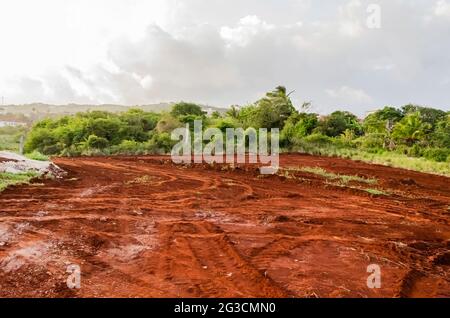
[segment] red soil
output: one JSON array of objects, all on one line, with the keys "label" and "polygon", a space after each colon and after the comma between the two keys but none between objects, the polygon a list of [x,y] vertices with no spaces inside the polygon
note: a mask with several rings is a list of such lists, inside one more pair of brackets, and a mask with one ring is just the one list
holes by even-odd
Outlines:
[{"label": "red soil", "polygon": [[[282,167],[318,166],[337,173],[378,178],[378,185],[352,183],[348,185],[384,190],[390,195],[373,195],[363,190],[337,186],[319,176],[303,172],[281,173],[277,176],[260,176],[256,167],[247,165],[233,167],[201,165],[187,167],[172,164],[167,157],[59,158],[54,162],[69,173],[64,179],[45,180],[29,185],[11,187],[0,194],[0,297],[7,297],[343,297],[450,297],[450,199],[449,178],[334,158],[325,158],[302,155],[282,155],[281,160]],[[68,263],[81,265],[81,289],[68,289],[66,283]],[[369,289],[366,284],[368,264],[378,264],[381,268],[381,289]]]},{"label": "red soil", "polygon": [[17,162],[17,160],[4,158],[2,157],[0,157],[0,163],[5,162]]}]

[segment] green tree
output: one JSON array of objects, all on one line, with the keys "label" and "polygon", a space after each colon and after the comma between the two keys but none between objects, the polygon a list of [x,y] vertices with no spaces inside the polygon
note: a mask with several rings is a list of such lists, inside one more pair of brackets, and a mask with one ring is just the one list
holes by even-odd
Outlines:
[{"label": "green tree", "polygon": [[24,148],[25,152],[32,152],[33,150],[37,150],[42,153],[47,155],[51,155],[56,154],[58,149],[53,147],[59,142],[51,130],[43,126],[45,125],[36,125],[31,131],[28,135]]},{"label": "green tree", "polygon": [[362,128],[357,117],[353,114],[347,111],[336,111],[331,114],[327,116],[321,121],[319,123],[318,131],[327,136],[332,137],[336,137],[341,135],[347,130],[353,131],[355,135],[362,135]]},{"label": "green tree", "polygon": [[94,118],[93,120],[91,117],[86,126],[86,133],[89,135],[94,135],[103,138],[107,140],[112,144],[119,144],[123,136],[120,135],[121,129],[123,124],[118,118],[114,117],[102,118],[104,117]]},{"label": "green tree", "polygon": [[450,149],[450,114],[448,114],[446,118],[441,120],[437,123],[435,131],[434,130],[432,141],[433,139],[433,144],[437,147],[445,148]]},{"label": "green tree", "polygon": [[284,147],[289,145],[287,144],[294,142],[295,139],[301,138],[311,134],[318,124],[318,115],[311,113],[299,113],[295,112],[289,117],[284,126],[281,132],[280,139]]},{"label": "green tree", "polygon": [[233,105],[229,107],[231,108],[226,112],[226,115],[232,118],[238,119],[239,117],[239,112],[240,114],[239,107],[240,106]]},{"label": "green tree", "polygon": [[366,133],[385,133],[388,125],[393,125],[403,118],[403,112],[393,107],[386,106],[382,109],[378,110],[371,114],[366,117],[363,122],[363,128]]},{"label": "green tree", "polygon": [[89,148],[100,149],[104,149],[104,148],[108,147],[109,143],[107,139],[102,137],[99,137],[95,135],[90,135],[87,140],[86,143],[86,144]]},{"label": "green tree", "polygon": [[407,114],[404,118],[395,125],[392,135],[394,139],[408,146],[411,146],[423,140],[427,130],[429,130],[431,126],[429,123],[424,123],[419,112]]},{"label": "green tree", "polygon": [[155,127],[156,132],[161,133],[166,132],[171,133],[174,129],[182,126],[182,123],[177,119],[173,117],[169,114],[164,114],[161,118],[157,124],[156,129]]},{"label": "green tree", "polygon": [[227,117],[229,118],[221,118],[215,123],[214,127],[219,129],[223,132],[225,133],[227,128],[235,128],[239,127],[239,125],[236,121],[235,119],[231,118]]},{"label": "green tree", "polygon": [[446,118],[447,114],[444,111],[428,107],[419,106],[417,105],[410,104],[403,106],[401,109],[404,116],[414,113],[418,112],[420,114],[421,118],[422,121],[431,125],[430,129],[435,127],[438,122]]},{"label": "green tree", "polygon": [[[289,96],[286,91],[286,88],[282,86],[278,86],[275,90],[267,93],[265,97],[257,101],[255,105],[242,114],[246,116],[245,121],[248,126],[252,126],[255,128],[277,128],[282,129],[287,119],[296,111]],[[241,115],[242,109],[240,115]]]},{"label": "green tree", "polygon": [[172,107],[172,108],[171,112],[170,112],[173,117],[177,118],[181,116],[190,115],[199,116],[203,116],[206,114],[199,105],[192,103],[181,102],[176,104]]},{"label": "green tree", "polygon": [[220,112],[219,111],[215,111],[211,114],[211,118],[216,119],[221,118],[222,116]]}]

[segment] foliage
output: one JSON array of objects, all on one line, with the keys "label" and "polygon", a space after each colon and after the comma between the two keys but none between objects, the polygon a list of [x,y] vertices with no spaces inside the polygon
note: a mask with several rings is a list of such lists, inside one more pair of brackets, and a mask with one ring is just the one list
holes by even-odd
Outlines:
[{"label": "foliage", "polygon": [[101,150],[113,146],[118,145],[124,140],[130,140],[138,142],[143,142],[150,139],[150,134],[157,126],[161,118],[161,114],[150,113],[137,109],[130,109],[128,112],[116,114],[101,111],[96,111],[84,113],[79,113],[73,116],[65,116],[58,119],[45,119],[35,124],[29,132],[25,146],[25,152],[31,152],[36,150],[45,155],[77,155],[89,149],[94,149]]},{"label": "foliage", "polygon": [[19,151],[19,145],[21,136],[25,136],[27,130],[23,127],[0,127],[0,150]]},{"label": "foliage", "polygon": [[[305,102],[296,110],[285,87],[279,86],[255,102],[244,106],[231,106],[225,114],[214,112],[209,118],[198,104],[181,102],[174,105],[169,113],[153,113],[134,108],[122,113],[113,113],[102,111],[85,112],[53,119],[44,119],[36,123],[28,133],[26,138],[25,151],[31,153],[31,157],[45,157],[51,155],[78,156],[83,155],[140,154],[169,153],[176,141],[171,140],[171,133],[175,128],[184,127],[188,124],[192,130],[194,120],[202,120],[204,129],[211,127],[225,132],[227,128],[279,128],[281,146],[284,150],[305,152],[314,154],[339,156],[444,174],[449,173],[450,150],[450,114],[440,110],[414,105],[405,105],[399,109],[391,106],[387,106],[370,114],[362,120],[348,111],[336,111],[324,117],[311,112],[312,106],[310,102]],[[25,131],[11,131],[7,141],[4,136],[5,130],[0,128],[0,148],[18,150],[18,139]]]},{"label": "foliage", "polygon": [[393,107],[386,106],[383,109],[375,111],[374,113],[370,114],[365,118],[363,122],[363,126],[364,132],[369,133],[384,133],[386,129],[387,129],[389,125],[393,125],[403,118],[403,112]]},{"label": "foliage", "polygon": [[287,120],[281,132],[281,139],[282,145],[288,145],[292,143],[296,139],[300,138],[305,137],[311,134],[318,124],[318,115],[310,113],[302,113],[294,112]]},{"label": "foliage", "polygon": [[2,172],[0,174],[0,192],[2,191],[9,186],[12,185],[27,183],[32,179],[39,176],[39,174],[35,172],[31,172],[17,173],[18,174]]},{"label": "foliage", "polygon": [[424,123],[428,123],[433,129],[436,125],[436,124],[447,116],[446,112],[436,109],[428,107],[426,107],[416,105],[409,104],[402,107],[401,110],[404,116],[414,113],[419,113],[421,118],[422,119]]},{"label": "foliage", "polygon": [[286,88],[282,86],[278,86],[275,90],[267,93],[266,96],[256,102],[255,105],[252,105],[246,109],[242,109],[239,113],[238,118],[245,122],[247,127],[262,128],[277,128],[282,129],[286,120],[296,111],[289,96],[291,94],[287,94]]},{"label": "foliage", "polygon": [[49,159],[49,157],[35,150],[33,152],[26,154],[26,157],[33,160],[44,161],[48,161]]},{"label": "foliage", "polygon": [[177,118],[181,116],[191,115],[198,116],[203,116],[205,113],[199,105],[192,103],[181,102],[174,105],[170,113],[173,117]]},{"label": "foliage", "polygon": [[423,121],[419,112],[409,113],[401,120],[395,125],[392,135],[394,139],[408,146],[411,146],[420,141],[424,139],[426,132],[431,128],[431,124],[427,123]]},{"label": "foliage", "polygon": [[432,136],[432,141],[435,147],[445,148],[449,149],[450,147],[450,114],[444,118],[436,124],[436,128]]},{"label": "foliage", "polygon": [[353,131],[357,135],[361,135],[362,131],[362,127],[355,115],[347,111],[336,111],[331,114],[325,117],[319,124],[318,131],[321,133],[330,137],[335,137],[339,136],[347,130],[347,129]]}]

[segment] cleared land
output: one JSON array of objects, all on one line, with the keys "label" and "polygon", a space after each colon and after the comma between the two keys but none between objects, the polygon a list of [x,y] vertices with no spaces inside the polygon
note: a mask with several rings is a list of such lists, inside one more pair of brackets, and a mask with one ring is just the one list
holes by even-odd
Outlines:
[{"label": "cleared land", "polygon": [[[168,157],[57,158],[54,162],[69,173],[64,179],[44,179],[33,184],[10,187],[0,194],[0,296],[89,297],[230,297],[416,297],[450,297],[450,178],[340,159],[288,154],[281,157],[282,170],[275,176],[260,176],[257,167],[249,165],[207,165],[185,166],[174,165]],[[381,289],[369,289],[366,284],[368,264],[378,264],[383,272]],[[66,269],[69,264],[81,265],[81,289],[68,289],[66,285]]]}]

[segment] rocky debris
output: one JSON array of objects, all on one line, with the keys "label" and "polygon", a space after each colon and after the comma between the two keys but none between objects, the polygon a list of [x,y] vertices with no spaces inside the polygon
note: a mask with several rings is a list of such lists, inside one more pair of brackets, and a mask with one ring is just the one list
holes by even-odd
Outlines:
[{"label": "rocky debris", "polygon": [[49,161],[41,161],[29,159],[21,155],[14,153],[4,151],[0,151],[0,173],[4,172],[16,174],[21,173],[31,172],[35,172],[42,175],[51,175],[55,177],[60,178],[64,176],[65,172],[55,164]]}]

